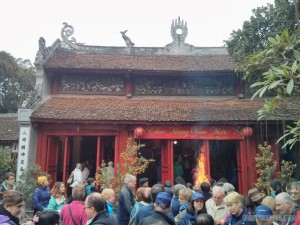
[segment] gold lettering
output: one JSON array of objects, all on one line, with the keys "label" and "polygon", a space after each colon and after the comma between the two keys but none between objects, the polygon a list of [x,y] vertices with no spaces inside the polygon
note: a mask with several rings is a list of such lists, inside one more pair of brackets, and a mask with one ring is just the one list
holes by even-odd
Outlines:
[{"label": "gold lettering", "polygon": [[228,131],[224,129],[218,128],[214,128],[213,130],[213,134],[222,135],[227,135],[228,133]]},{"label": "gold lettering", "polygon": [[149,134],[154,135],[158,135],[167,133],[165,132],[167,131],[161,128],[150,128],[149,130]]},{"label": "gold lettering", "polygon": [[177,128],[175,128],[170,132],[173,134],[179,135],[183,137],[187,137],[190,133],[190,131],[188,130],[181,130]]},{"label": "gold lettering", "polygon": [[202,129],[204,128],[193,128],[191,132],[192,134],[197,135],[203,134],[207,134],[207,131],[205,130]]}]

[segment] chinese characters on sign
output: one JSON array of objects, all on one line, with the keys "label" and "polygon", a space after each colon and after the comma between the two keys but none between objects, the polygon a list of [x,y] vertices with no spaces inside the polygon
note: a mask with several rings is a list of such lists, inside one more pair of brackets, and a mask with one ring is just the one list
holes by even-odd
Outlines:
[{"label": "chinese characters on sign", "polygon": [[29,136],[30,128],[28,127],[21,127],[20,132],[20,140],[19,151],[17,176],[18,177],[20,176],[27,166],[29,146]]}]

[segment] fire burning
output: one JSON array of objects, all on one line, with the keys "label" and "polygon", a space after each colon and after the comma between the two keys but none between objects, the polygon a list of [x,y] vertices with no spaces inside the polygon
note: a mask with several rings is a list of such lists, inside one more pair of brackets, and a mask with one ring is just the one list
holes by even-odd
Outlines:
[{"label": "fire burning", "polygon": [[195,169],[194,176],[195,179],[194,180],[195,186],[200,187],[201,183],[205,182],[209,182],[209,180],[205,173],[205,165],[206,167],[205,161],[205,157],[203,152],[201,152],[198,159],[197,168]]}]

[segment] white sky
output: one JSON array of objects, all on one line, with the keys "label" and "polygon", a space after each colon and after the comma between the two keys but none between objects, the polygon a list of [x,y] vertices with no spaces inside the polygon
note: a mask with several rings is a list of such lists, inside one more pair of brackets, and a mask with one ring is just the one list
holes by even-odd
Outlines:
[{"label": "white sky", "polygon": [[66,22],[74,27],[74,36],[77,41],[89,45],[112,46],[126,46],[119,32],[128,29],[127,34],[135,44],[136,47],[162,47],[171,42],[170,28],[173,19],[180,17],[187,22],[188,28],[188,34],[186,43],[199,47],[214,46],[222,46],[232,31],[241,28],[244,21],[249,19],[252,14],[251,9],[274,2],[274,0],[153,0],[149,1],[141,0],[37,0],[0,0],[0,51],[5,51],[10,53],[16,58],[30,59],[33,63],[38,47],[38,41],[41,36],[46,39],[46,45],[50,47],[57,38],[61,39],[60,33],[63,26],[62,23]]}]

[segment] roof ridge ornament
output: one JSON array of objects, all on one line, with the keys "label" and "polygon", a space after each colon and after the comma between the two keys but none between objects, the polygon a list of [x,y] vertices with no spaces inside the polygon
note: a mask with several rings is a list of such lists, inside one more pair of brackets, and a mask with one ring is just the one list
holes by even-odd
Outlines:
[{"label": "roof ridge ornament", "polygon": [[126,34],[126,32],[129,30],[124,30],[126,31],[120,31],[121,34],[123,39],[124,39],[125,42],[127,47],[133,47],[135,45],[131,40]]},{"label": "roof ridge ornament", "polygon": [[81,48],[84,44],[85,43],[77,43],[76,39],[74,37],[70,37],[74,34],[74,30],[73,26],[72,26],[65,22],[63,22],[63,26],[64,25],[61,31],[61,37],[63,41],[63,47],[71,49],[75,49],[77,50]]},{"label": "roof ridge ornament", "polygon": [[179,53],[187,53],[188,51],[192,51],[194,48],[194,46],[189,44],[185,43],[185,40],[188,34],[188,31],[187,22],[186,22],[180,18],[180,16],[176,19],[172,20],[171,31],[171,35],[173,40],[171,44],[166,45],[166,47],[170,53],[178,54]]}]

